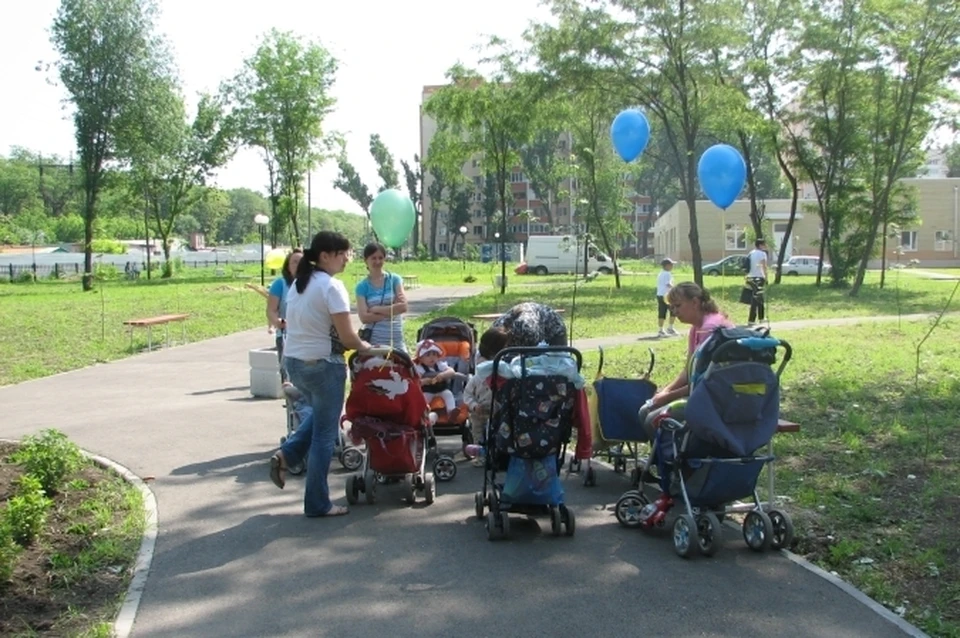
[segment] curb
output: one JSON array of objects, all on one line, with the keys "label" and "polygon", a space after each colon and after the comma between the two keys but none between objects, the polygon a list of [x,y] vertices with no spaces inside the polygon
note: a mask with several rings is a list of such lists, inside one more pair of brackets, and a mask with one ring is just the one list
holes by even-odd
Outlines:
[{"label": "curb", "polygon": [[126,595],[114,622],[113,635],[117,638],[127,638],[131,633],[154,554],[158,532],[158,510],[155,495],[143,480],[127,468],[112,460],[83,451],[86,456],[99,466],[112,470],[138,489],[143,497],[144,509],[146,516],[144,533],[133,568],[133,574]]},{"label": "curb", "polygon": [[[930,636],[900,616],[870,597],[850,583],[812,563],[803,557],[785,549],[780,549],[779,553],[793,563],[830,583],[868,608],[882,618],[895,626],[906,635],[912,638],[930,638]],[[594,457],[591,462],[612,471],[614,466],[603,460]],[[740,526],[728,520],[723,523],[732,529],[740,530]]]}]

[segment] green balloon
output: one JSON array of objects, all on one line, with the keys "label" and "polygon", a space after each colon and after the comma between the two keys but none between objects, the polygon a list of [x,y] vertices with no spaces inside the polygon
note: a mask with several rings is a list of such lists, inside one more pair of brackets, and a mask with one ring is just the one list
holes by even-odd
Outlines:
[{"label": "green balloon", "polygon": [[398,248],[402,246],[410,234],[415,224],[415,208],[410,198],[396,189],[386,189],[378,194],[372,204],[370,212],[371,222],[374,230],[381,243],[390,248]]}]

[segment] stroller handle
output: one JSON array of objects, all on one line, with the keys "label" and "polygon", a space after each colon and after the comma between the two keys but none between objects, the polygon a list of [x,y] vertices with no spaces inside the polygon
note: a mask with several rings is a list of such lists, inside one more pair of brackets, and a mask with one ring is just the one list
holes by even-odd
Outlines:
[{"label": "stroller handle", "polygon": [[546,354],[553,354],[566,353],[574,356],[577,362],[578,370],[582,368],[582,356],[579,350],[568,346],[550,346],[528,347],[508,347],[502,350],[495,355],[494,360],[493,369],[497,370],[501,360],[514,355],[526,356],[532,356]]},{"label": "stroller handle", "polygon": [[736,345],[753,350],[760,350],[770,348],[782,348],[784,353],[776,372],[777,377],[779,378],[786,365],[792,357],[792,346],[785,340],[764,335],[753,337],[746,337],[723,343],[717,349],[713,356],[714,360],[720,357],[718,356],[727,349]]}]

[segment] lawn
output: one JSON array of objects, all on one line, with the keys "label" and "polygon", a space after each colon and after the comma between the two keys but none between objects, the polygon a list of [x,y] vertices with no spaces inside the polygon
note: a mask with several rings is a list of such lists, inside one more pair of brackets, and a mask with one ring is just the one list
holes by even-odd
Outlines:
[{"label": "lawn", "polygon": [[[960,516],[960,342],[960,319],[945,319],[920,350],[920,376],[915,379],[916,345],[930,328],[929,322],[869,324],[854,327],[795,330],[785,334],[794,348],[794,357],[783,375],[782,415],[803,425],[800,433],[780,435],[776,440],[778,489],[797,526],[797,551],[829,571],[833,571],[934,636],[960,636],[960,547],[957,543],[956,522]],[[604,373],[609,376],[632,376],[641,372],[647,358],[646,347],[632,346],[607,350]],[[682,340],[655,342],[658,363],[653,380],[663,383],[675,376],[684,357]],[[597,353],[586,353],[588,375],[595,371]]]}]

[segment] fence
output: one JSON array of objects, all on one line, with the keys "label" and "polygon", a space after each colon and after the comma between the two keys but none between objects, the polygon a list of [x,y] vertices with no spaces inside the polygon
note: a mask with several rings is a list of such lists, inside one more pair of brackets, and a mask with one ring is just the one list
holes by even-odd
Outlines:
[{"label": "fence", "polygon": [[[25,279],[59,278],[73,276],[80,276],[83,272],[83,264],[79,262],[65,263],[56,262],[51,264],[12,264],[0,265],[0,281],[5,280],[15,282]],[[214,260],[197,260],[181,261],[183,269],[215,268],[223,269],[235,266],[260,265],[260,259],[250,260],[237,259],[229,260],[212,259]],[[105,262],[96,261],[94,268],[101,264],[112,266],[127,273],[128,278],[137,278],[140,272],[146,270],[146,262],[113,260]],[[151,260],[151,267],[154,271],[162,269],[164,261],[160,259]]]}]

